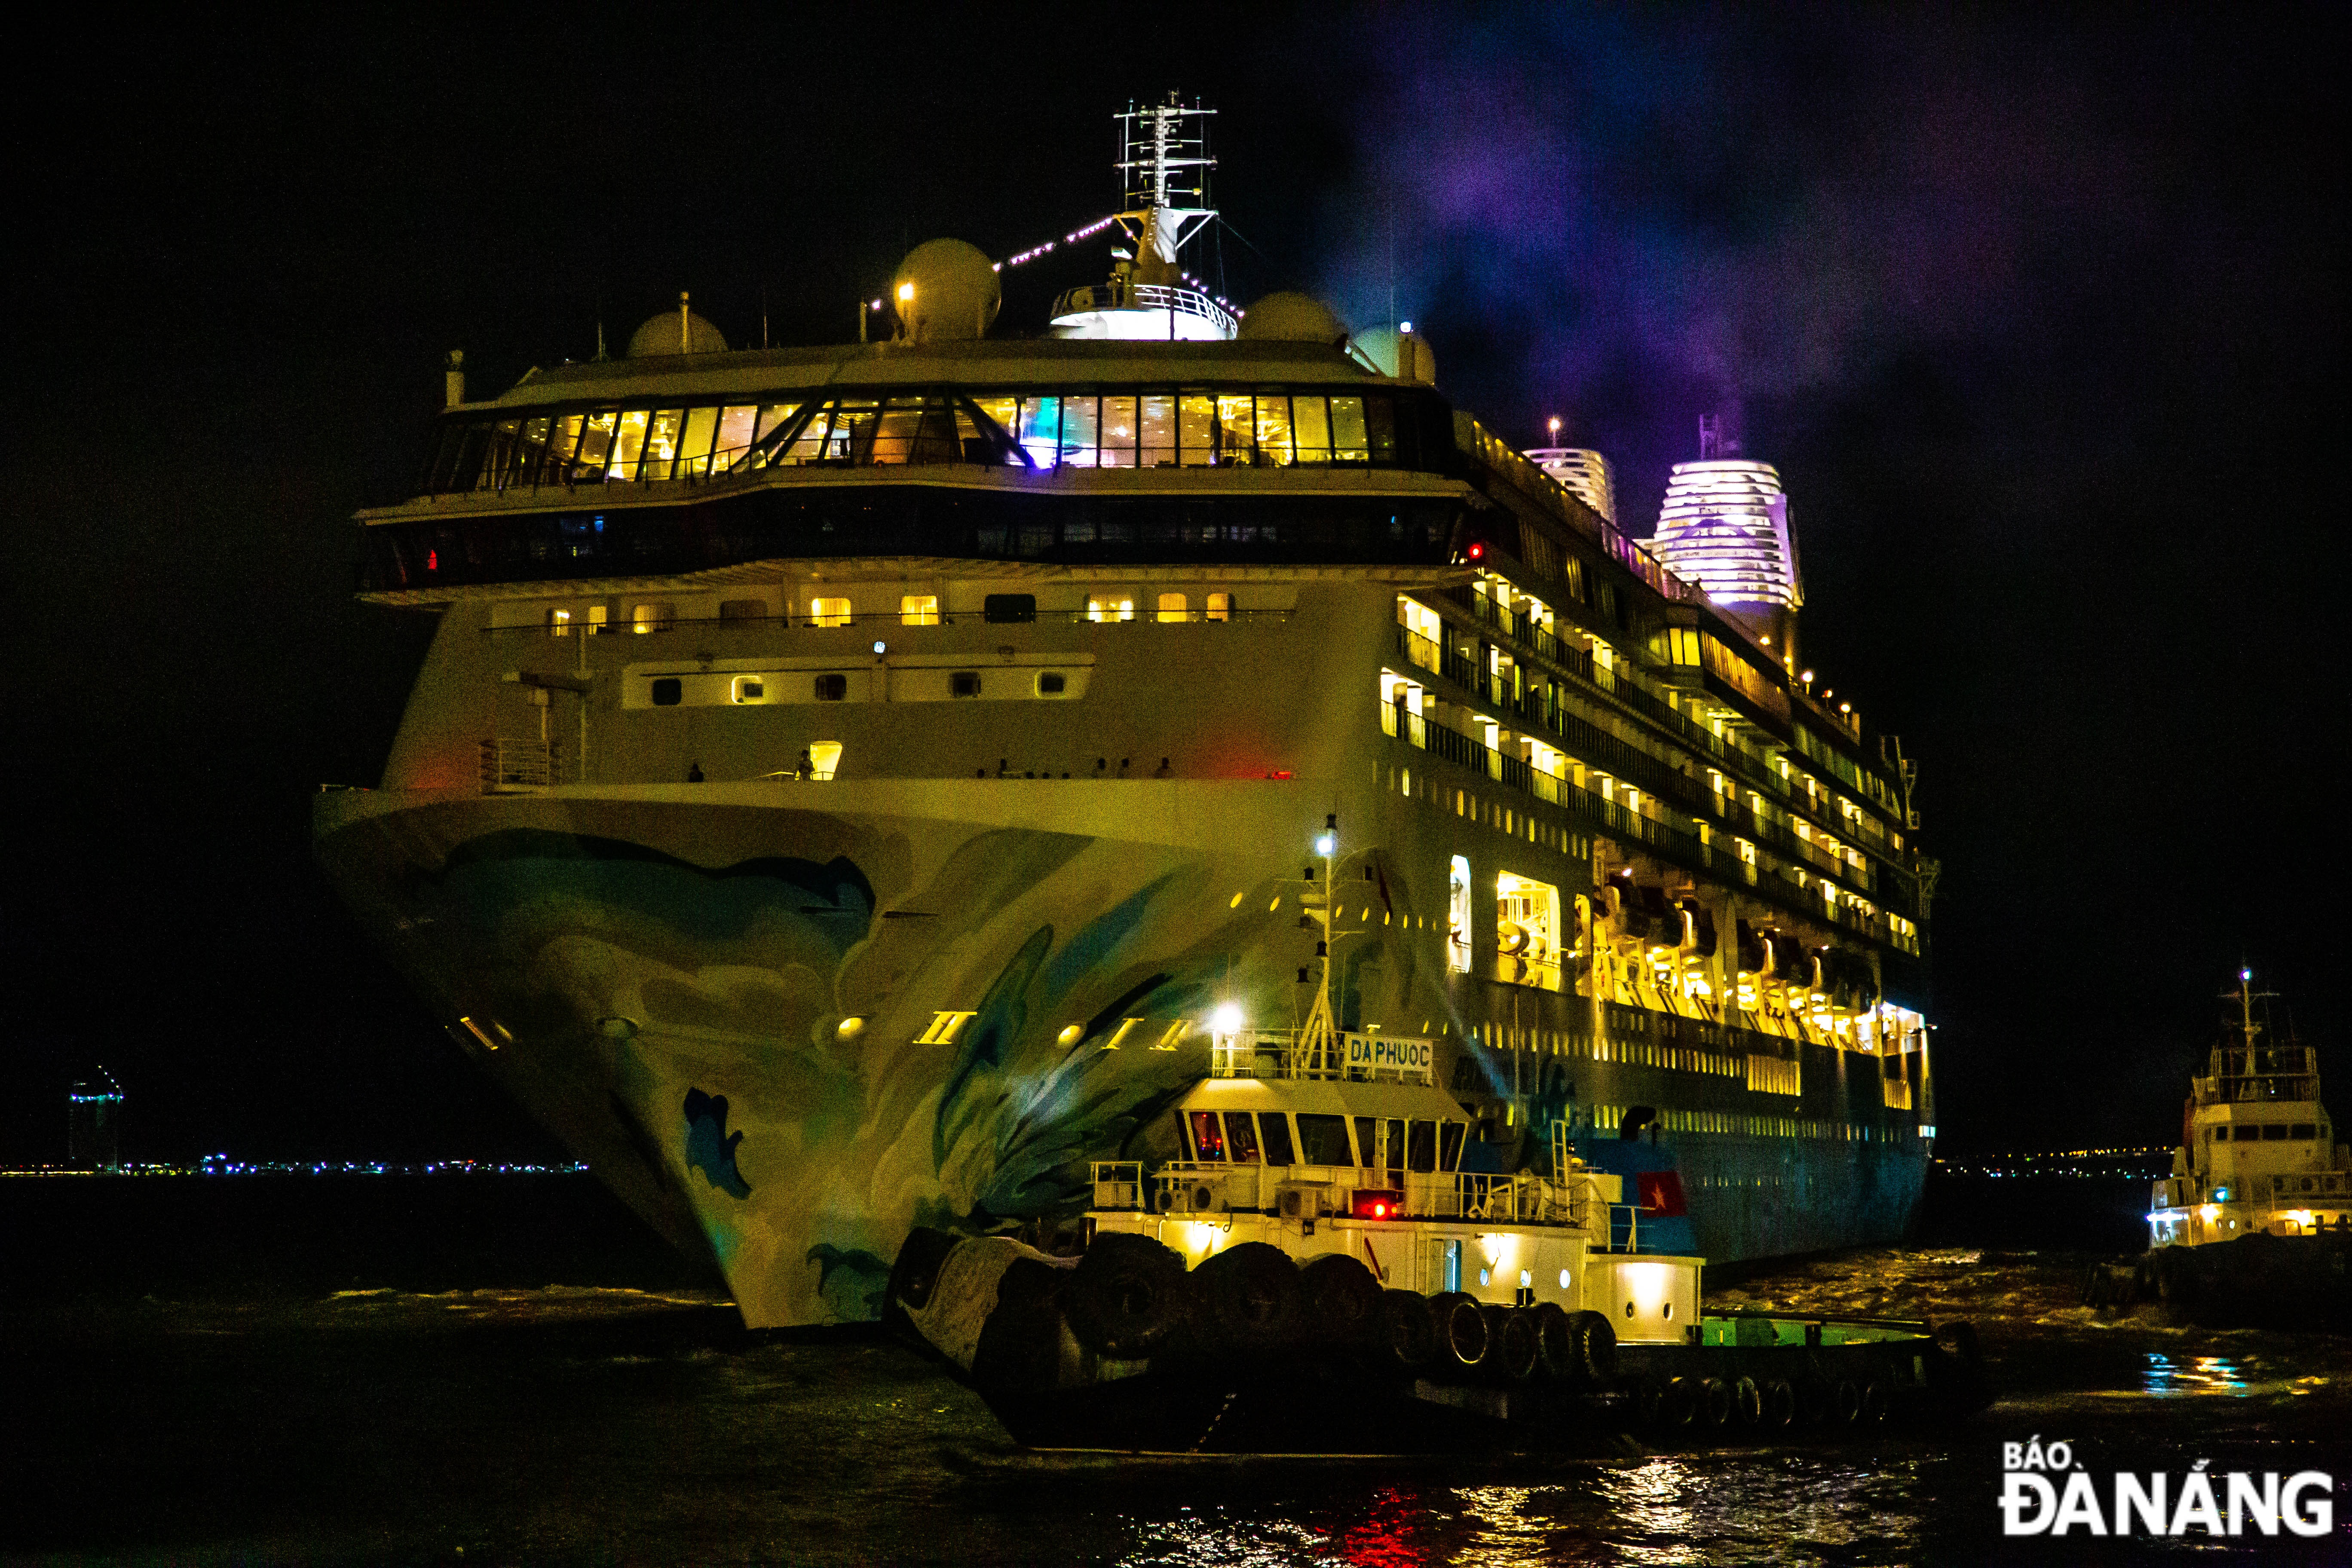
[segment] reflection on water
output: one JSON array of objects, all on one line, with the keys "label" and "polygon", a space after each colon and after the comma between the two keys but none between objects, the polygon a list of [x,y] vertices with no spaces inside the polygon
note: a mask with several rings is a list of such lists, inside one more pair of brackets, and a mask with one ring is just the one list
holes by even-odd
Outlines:
[{"label": "reflection on water", "polygon": [[[352,1289],[60,1305],[15,1316],[0,1346],[0,1383],[39,1419],[0,1426],[0,1473],[11,1477],[12,1510],[0,1546],[215,1563],[279,1559],[297,1539],[310,1562],[1121,1563],[1142,1568],[1405,1568],[1409,1565],[1967,1563],[2070,1559],[2003,1553],[1996,1509],[2002,1443],[2064,1439],[2093,1472],[2322,1468],[2352,1482],[2352,1339],[2205,1331],[2094,1316],[2078,1305],[2084,1258],[1919,1247],[1822,1261],[1710,1293],[1712,1302],[1976,1321],[2002,1395],[1991,1409],[1958,1428],[1883,1430],[1863,1443],[1591,1458],[1297,1460],[1044,1455],[1014,1449],[976,1398],[927,1361],[883,1336],[749,1335],[722,1298],[683,1289]],[[2222,1552],[2282,1551],[2268,1539],[2195,1543]],[[189,1445],[185,1433],[239,1432],[241,1446]],[[2352,1494],[2338,1492],[2337,1520],[2352,1525]]]},{"label": "reflection on water", "polygon": [[2221,1356],[2176,1357],[2158,1351],[2147,1352],[2147,1368],[2143,1385],[2144,1392],[2157,1397],[2208,1394],[2243,1394],[2250,1385],[2233,1359]]}]

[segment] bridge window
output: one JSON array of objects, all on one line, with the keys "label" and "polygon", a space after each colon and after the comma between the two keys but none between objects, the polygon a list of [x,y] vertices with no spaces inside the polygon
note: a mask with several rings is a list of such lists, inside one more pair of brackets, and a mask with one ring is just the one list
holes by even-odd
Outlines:
[{"label": "bridge window", "polygon": [[1408,1166],[1415,1173],[1430,1173],[1437,1169],[1437,1123],[1426,1121],[1415,1121],[1411,1123],[1408,1140]]},{"label": "bridge window", "polygon": [[1466,1123],[1448,1121],[1439,1124],[1440,1137],[1439,1169],[1450,1172],[1458,1170],[1466,1131]]},{"label": "bridge window", "polygon": [[1265,1164],[1276,1166],[1288,1166],[1296,1163],[1292,1140],[1286,1116],[1279,1112],[1259,1113],[1259,1122],[1263,1136]]},{"label": "bridge window", "polygon": [[850,624],[852,614],[851,601],[845,597],[815,597],[811,600],[809,622],[817,626],[841,626]]},{"label": "bridge window", "polygon": [[1132,396],[1108,396],[1101,399],[1099,465],[1108,468],[1132,468],[1137,466],[1136,451],[1138,426],[1137,399]]},{"label": "bridge window", "polygon": [[1202,1162],[1222,1163],[1226,1159],[1226,1145],[1217,1112],[1202,1110],[1190,1113],[1190,1133],[1195,1159]]},{"label": "bridge window", "polygon": [[1299,1112],[1297,1118],[1302,1163],[1308,1165],[1347,1167],[1356,1164],[1349,1144],[1347,1120],[1339,1115]]},{"label": "bridge window", "polygon": [[729,405],[717,411],[714,448],[698,471],[728,472],[742,458],[753,440],[757,405]]},{"label": "bridge window", "polygon": [[1228,1111],[1223,1116],[1230,1161],[1236,1163],[1259,1163],[1259,1151],[1253,1113],[1245,1111]]},{"label": "bridge window", "polygon": [[1174,466],[1178,458],[1177,432],[1174,409],[1175,398],[1167,395],[1150,395],[1139,398],[1139,467],[1155,468]]}]

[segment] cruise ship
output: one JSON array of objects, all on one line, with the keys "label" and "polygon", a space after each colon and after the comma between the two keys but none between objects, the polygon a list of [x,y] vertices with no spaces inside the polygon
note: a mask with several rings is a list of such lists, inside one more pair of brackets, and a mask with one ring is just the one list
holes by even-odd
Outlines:
[{"label": "cruise ship", "polygon": [[[1435,1040],[1435,1073],[1499,1165],[1542,1169],[1563,1141],[1645,1139],[1672,1149],[1697,1248],[1717,1265],[1896,1238],[1911,1219],[1934,1136],[1926,923],[1936,868],[1917,844],[1912,763],[1803,661],[1799,563],[1780,477],[1719,445],[1677,468],[1650,541],[1622,531],[1613,476],[1597,453],[1517,448],[1443,395],[1431,346],[1406,323],[1357,333],[1312,298],[1221,300],[1187,268],[1185,247],[1213,220],[1206,110],[1171,100],[1123,114],[1118,213],[1001,262],[954,239],[918,246],[840,345],[738,350],[682,296],[613,356],[535,369],[493,397],[470,396],[457,356],[416,494],[358,516],[362,600],[438,618],[380,784],[317,797],[315,848],[333,884],[463,1048],[652,1226],[720,1269],[752,1327],[872,1318],[911,1226],[973,1235],[1084,1210],[1091,1160],[1177,1158],[1179,1100],[1208,1073],[1213,1019],[1292,1027],[1324,992],[1336,1026]],[[1113,266],[1029,324],[999,324],[1004,268],[1102,244]]]}]

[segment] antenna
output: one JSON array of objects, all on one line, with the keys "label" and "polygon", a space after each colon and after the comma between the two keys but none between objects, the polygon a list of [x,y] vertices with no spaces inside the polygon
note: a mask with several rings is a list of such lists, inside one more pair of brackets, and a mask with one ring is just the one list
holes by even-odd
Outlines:
[{"label": "antenna", "polygon": [[1701,461],[1713,460],[1723,455],[1720,416],[1714,414],[1702,414],[1699,418],[1699,454]]}]

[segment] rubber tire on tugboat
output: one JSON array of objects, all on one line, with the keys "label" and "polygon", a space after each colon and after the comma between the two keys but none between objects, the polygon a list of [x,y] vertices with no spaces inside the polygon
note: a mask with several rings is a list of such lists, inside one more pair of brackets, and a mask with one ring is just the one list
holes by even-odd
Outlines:
[{"label": "rubber tire on tugboat", "polygon": [[1861,1391],[1852,1380],[1840,1377],[1829,1387],[1829,1396],[1824,1405],[1825,1423],[1834,1429],[1842,1430],[1850,1428],[1858,1423],[1862,1403]]},{"label": "rubber tire on tugboat", "polygon": [[1760,1431],[1776,1431],[1787,1429],[1796,1423],[1799,1403],[1795,1387],[1784,1379],[1770,1379],[1759,1388],[1759,1415],[1757,1425]]},{"label": "rubber tire on tugboat", "polygon": [[1576,1383],[1594,1387],[1614,1380],[1617,1368],[1617,1341],[1613,1325],[1603,1314],[1589,1310],[1579,1313],[1574,1322]]},{"label": "rubber tire on tugboat", "polygon": [[1417,1293],[1402,1289],[1383,1290],[1378,1307],[1377,1343],[1385,1360],[1409,1372],[1426,1366],[1434,1352],[1435,1344],[1428,1301]]},{"label": "rubber tire on tugboat", "polygon": [[1429,1311],[1437,1363],[1458,1370],[1473,1370],[1484,1364],[1492,1348],[1492,1337],[1480,1303],[1464,1292],[1445,1292],[1429,1299]]},{"label": "rubber tire on tugboat", "polygon": [[1744,1429],[1757,1429],[1763,1426],[1763,1395],[1753,1377],[1741,1375],[1731,1385],[1732,1416],[1737,1425]]},{"label": "rubber tire on tugboat", "polygon": [[1242,1242],[1209,1258],[1192,1272],[1199,1324],[1214,1348],[1244,1352],[1273,1351],[1290,1343],[1304,1327],[1303,1293],[1297,1267],[1279,1248],[1261,1242]]},{"label": "rubber tire on tugboat", "polygon": [[1383,1291],[1370,1269],[1350,1256],[1332,1252],[1311,1259],[1299,1270],[1305,1307],[1317,1333],[1350,1346],[1374,1342],[1380,1329]]},{"label": "rubber tire on tugboat", "polygon": [[1132,1233],[1098,1232],[1063,1289],[1064,1310],[1076,1338],[1097,1354],[1117,1360],[1146,1360],[1162,1348],[1184,1327],[1192,1300],[1182,1259],[1154,1238]]},{"label": "rubber tire on tugboat", "polygon": [[1690,1426],[1696,1414],[1696,1402],[1690,1378],[1680,1376],[1663,1382],[1654,1378],[1644,1380],[1636,1400],[1641,1430],[1647,1436],[1662,1439],[1681,1434]]},{"label": "rubber tire on tugboat", "polygon": [[1889,1394],[1886,1384],[1876,1378],[1870,1378],[1861,1385],[1858,1422],[1864,1426],[1882,1425],[1889,1415]]},{"label": "rubber tire on tugboat", "polygon": [[1537,1330],[1542,1373],[1551,1379],[1568,1381],[1577,1376],[1575,1321],[1555,1302],[1542,1302],[1529,1310]]},{"label": "rubber tire on tugboat", "polygon": [[1058,1383],[1061,1353],[1060,1291],[1066,1272],[1024,1257],[1011,1263],[1000,1279],[996,1305],[983,1323],[975,1348],[971,1374],[973,1384],[987,1394],[1015,1396],[1049,1393]]},{"label": "rubber tire on tugboat", "polygon": [[1975,1411],[1990,1402],[1980,1347],[1972,1322],[1958,1319],[1939,1325],[1932,1331],[1927,1366],[1928,1386],[1947,1407],[1957,1412]]},{"label": "rubber tire on tugboat", "polygon": [[1731,1387],[1721,1378],[1708,1377],[1698,1380],[1696,1421],[1707,1429],[1719,1429],[1728,1425],[1733,1415],[1734,1404]]},{"label": "rubber tire on tugboat", "polygon": [[1531,1312],[1519,1309],[1489,1306],[1486,1310],[1491,1343],[1487,1358],[1490,1369],[1508,1383],[1527,1383],[1535,1378],[1541,1367],[1540,1332]]}]

